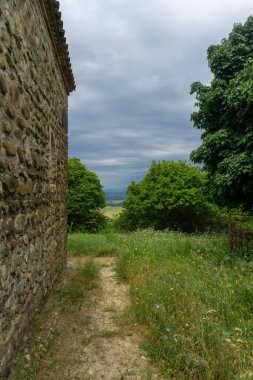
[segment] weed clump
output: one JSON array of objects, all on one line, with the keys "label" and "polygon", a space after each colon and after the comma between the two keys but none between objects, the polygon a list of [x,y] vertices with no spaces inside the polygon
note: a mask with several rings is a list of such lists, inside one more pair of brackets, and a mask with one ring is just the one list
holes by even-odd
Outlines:
[{"label": "weed clump", "polygon": [[228,258],[226,240],[223,235],[215,234],[197,236],[180,233],[162,232],[147,230],[127,234],[122,239],[122,245],[117,270],[120,278],[129,282],[131,286],[131,310],[138,324],[142,326],[145,335],[143,346],[154,360],[163,363],[163,372],[168,378],[193,379],[213,379],[236,380],[240,378],[251,379],[252,373],[250,369],[252,365],[253,335],[252,308],[253,262],[239,258]]},{"label": "weed clump", "polygon": [[85,300],[86,292],[96,287],[96,279],[98,272],[98,268],[94,261],[91,260],[86,263],[84,267],[79,268],[78,270],[73,273],[68,282],[55,293],[55,297],[56,297],[59,303],[62,308],[66,308],[73,305],[78,305],[79,308],[81,308]]}]

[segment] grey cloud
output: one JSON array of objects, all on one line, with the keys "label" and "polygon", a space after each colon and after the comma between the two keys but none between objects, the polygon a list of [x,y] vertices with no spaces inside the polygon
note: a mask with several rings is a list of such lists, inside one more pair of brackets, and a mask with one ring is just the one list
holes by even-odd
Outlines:
[{"label": "grey cloud", "polygon": [[206,50],[210,44],[217,43],[231,31],[234,22],[244,22],[250,14],[252,7],[251,0],[239,1],[221,0],[178,0],[174,2],[166,0],[147,0],[142,2],[134,0],[61,0],[60,3],[78,91],[71,95],[69,105],[69,155],[79,157],[92,170],[96,171],[106,187],[125,187],[132,180],[138,180],[142,178],[152,160],[167,159],[188,159],[190,152],[200,144],[200,132],[193,128],[190,122],[190,114],[194,109],[194,98],[189,95],[190,84],[195,81],[207,83],[212,79],[206,60]]}]

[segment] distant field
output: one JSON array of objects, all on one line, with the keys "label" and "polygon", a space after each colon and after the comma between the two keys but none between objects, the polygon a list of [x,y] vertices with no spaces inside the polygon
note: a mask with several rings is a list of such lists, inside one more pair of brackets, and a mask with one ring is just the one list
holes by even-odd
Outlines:
[{"label": "distant field", "polygon": [[122,211],[122,207],[118,207],[109,206],[105,207],[102,211],[105,216],[109,218],[113,218],[119,215]]},{"label": "distant field", "polygon": [[107,206],[116,207],[122,207],[124,200],[107,200],[106,202]]}]

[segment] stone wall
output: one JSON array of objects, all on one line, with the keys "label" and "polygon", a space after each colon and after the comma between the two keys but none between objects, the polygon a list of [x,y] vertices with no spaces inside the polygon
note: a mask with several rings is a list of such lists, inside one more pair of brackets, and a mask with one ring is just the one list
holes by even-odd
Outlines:
[{"label": "stone wall", "polygon": [[67,104],[67,93],[52,39],[43,12],[41,1],[35,0],[0,0],[0,378],[4,378],[15,360],[19,349],[28,333],[34,313],[43,303],[57,277],[65,265],[66,259],[66,178],[67,135],[63,120],[66,118]]}]

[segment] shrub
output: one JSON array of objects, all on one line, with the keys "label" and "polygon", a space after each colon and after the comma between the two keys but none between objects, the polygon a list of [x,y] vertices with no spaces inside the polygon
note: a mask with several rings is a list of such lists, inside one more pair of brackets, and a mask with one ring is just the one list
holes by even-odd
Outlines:
[{"label": "shrub", "polygon": [[128,230],[134,230],[138,228],[143,228],[152,227],[156,229],[168,229],[181,230],[187,232],[193,232],[206,230],[211,226],[213,218],[217,215],[218,209],[207,201],[204,192],[206,177],[198,168],[190,165],[183,161],[176,162],[162,161],[152,163],[146,176],[138,183],[132,182],[127,189],[127,198],[124,204],[125,211],[120,215],[119,222],[122,228]]},{"label": "shrub", "polygon": [[88,170],[81,162],[78,158],[71,158],[68,162],[68,224],[71,229],[83,231],[96,232],[102,229],[106,223],[106,219],[103,214],[99,210],[100,208],[105,207],[105,195],[102,189],[102,186],[97,175],[93,172]]}]

